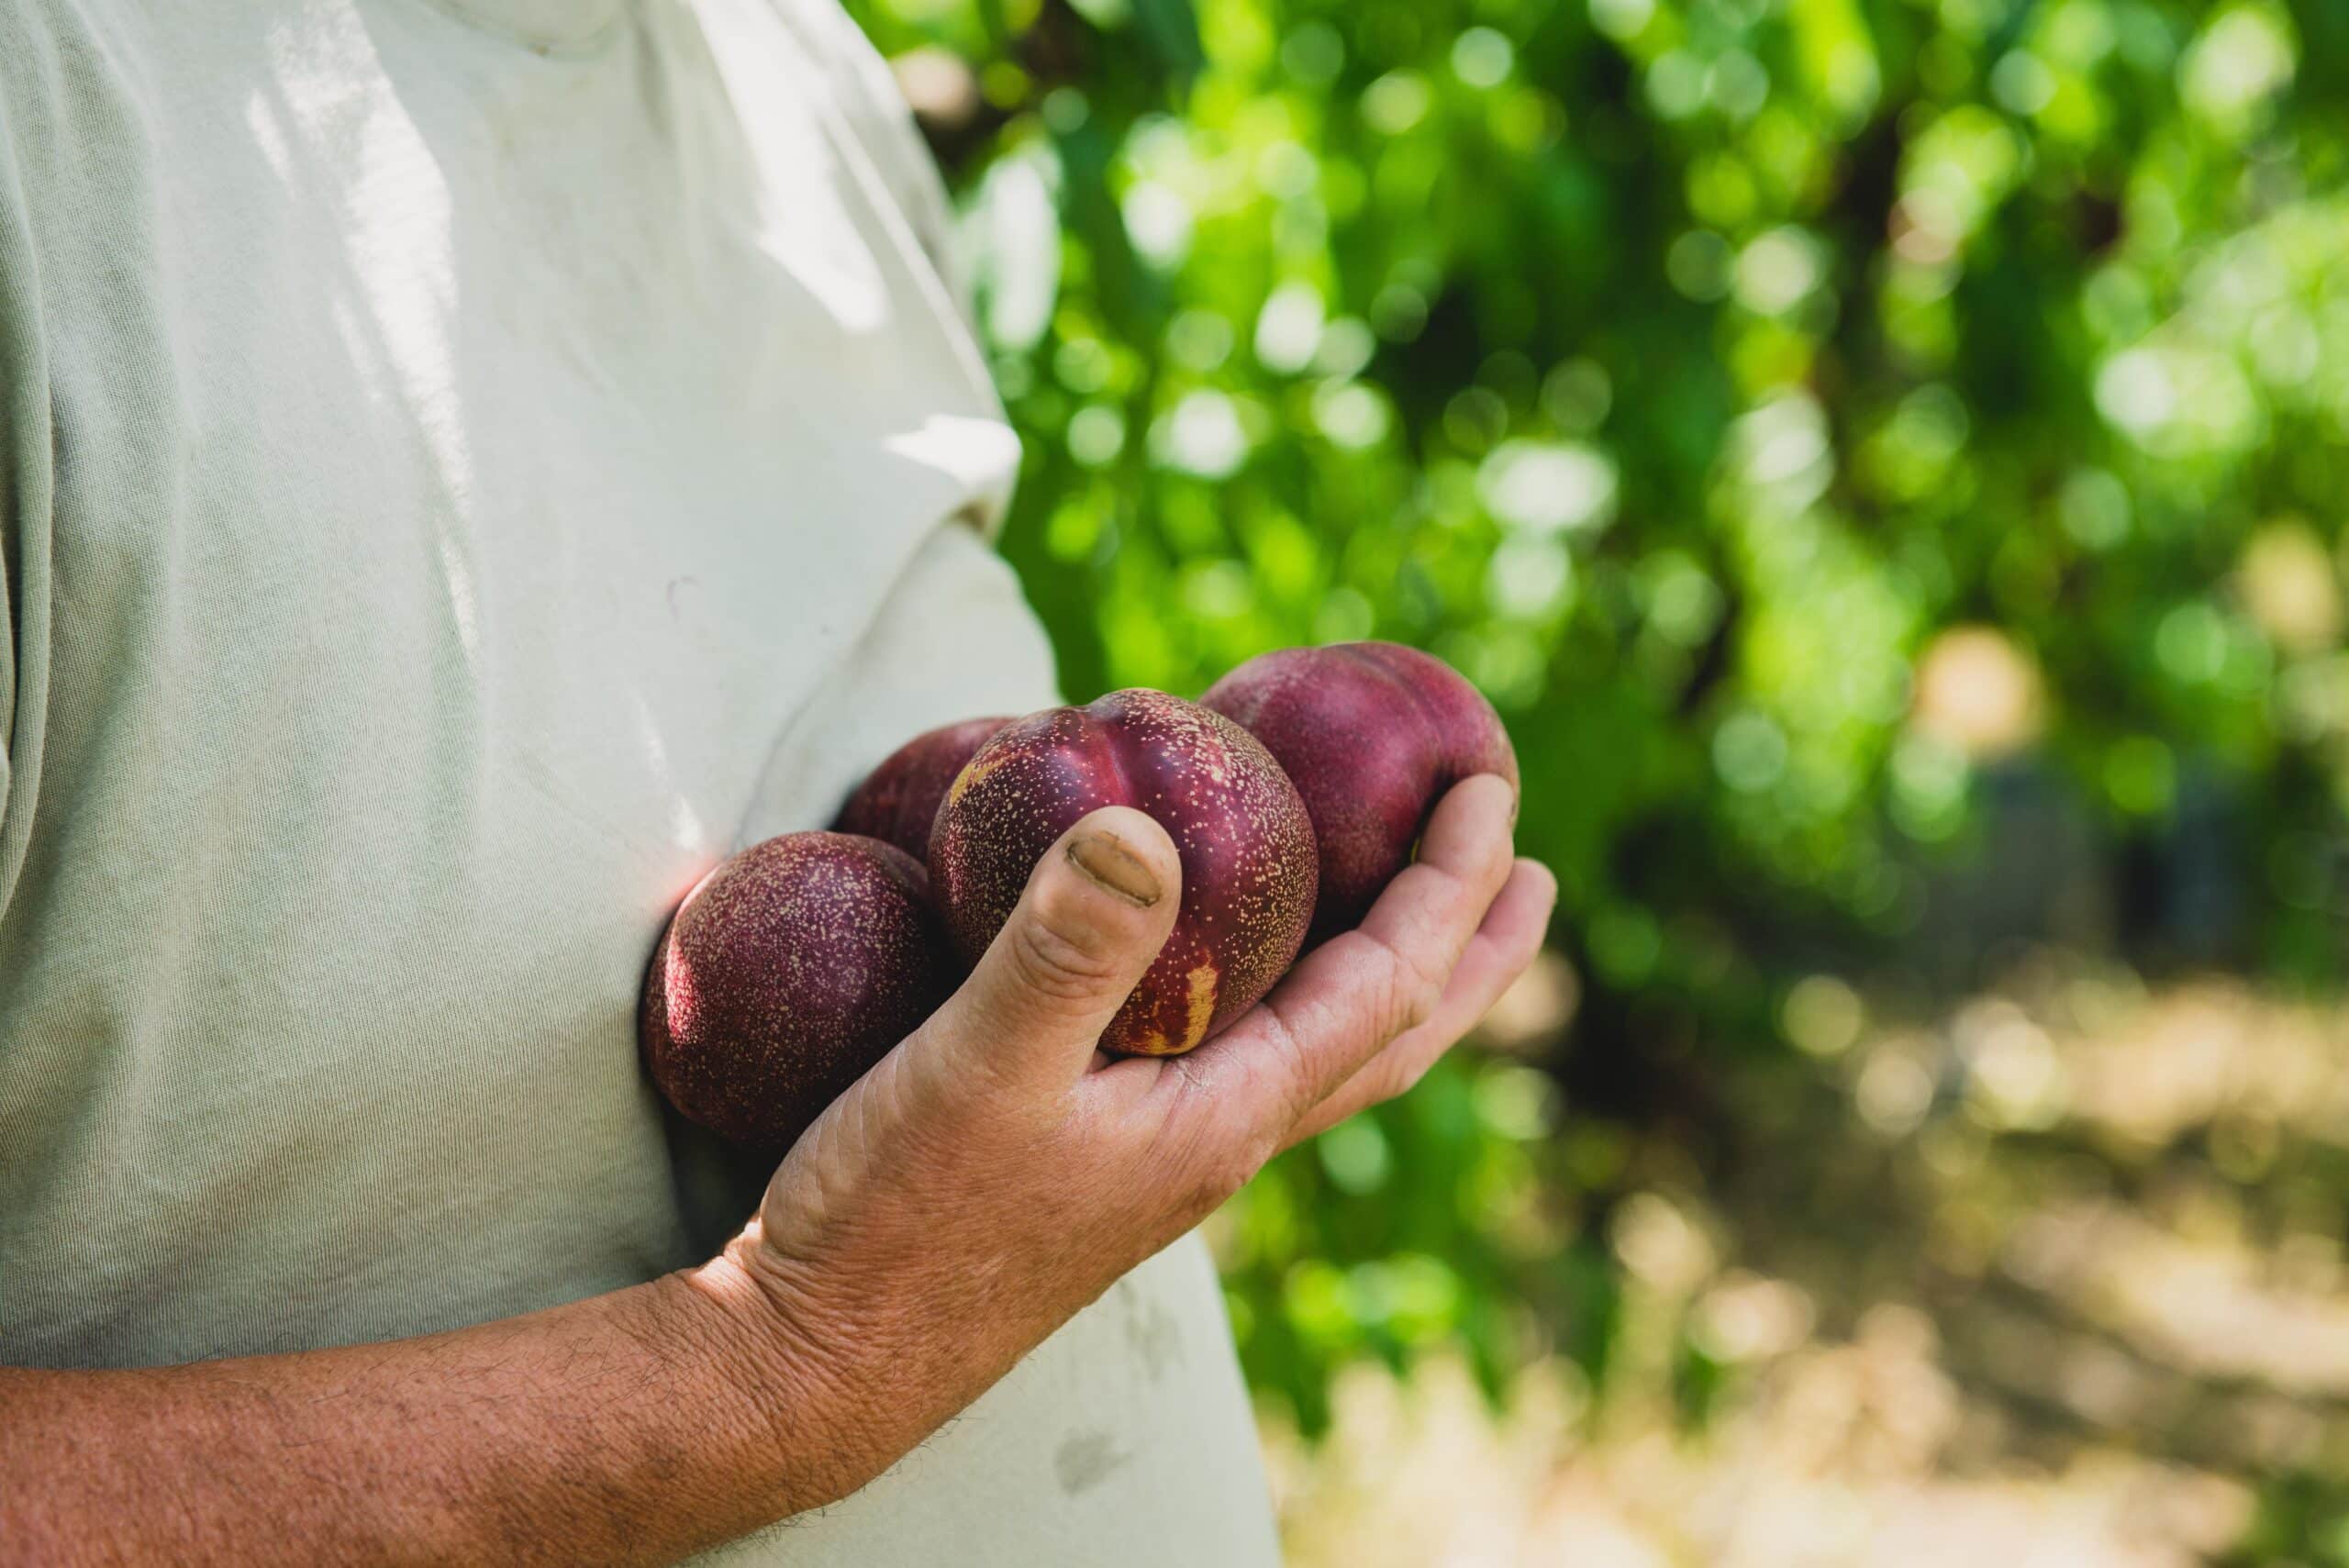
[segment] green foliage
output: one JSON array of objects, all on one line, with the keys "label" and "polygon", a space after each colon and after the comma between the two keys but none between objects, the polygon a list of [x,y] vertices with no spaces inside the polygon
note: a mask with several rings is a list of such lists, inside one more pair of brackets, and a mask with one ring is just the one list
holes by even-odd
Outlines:
[{"label": "green foliage", "polygon": [[2349,1493],[2337,1477],[2298,1474],[2275,1477],[2262,1489],[2254,1518],[2245,1537],[2221,1562],[2219,1568],[2242,1568],[2292,1562],[2329,1568],[2349,1568]]},{"label": "green foliage", "polygon": [[[1590,985],[1581,1050],[1698,1056],[1765,1040],[1792,954],[1914,937],[1938,860],[1979,851],[1983,781],[2000,752],[2027,749],[2115,836],[2159,835],[2198,778],[2244,803],[2250,940],[2277,963],[2329,975],[2337,886],[2320,847],[2349,795],[2349,671],[2336,567],[2349,430],[2349,9],[2307,0],[856,0],[882,50],[972,94],[930,93],[929,127],[964,203],[982,328],[1029,455],[1008,547],[1056,638],[1072,695],[1135,684],[1189,693],[1267,646],[1378,635],[1433,648],[1477,679],[1510,720],[1527,777],[1522,840],[1563,878],[1561,936]],[[1463,1340],[1496,1378],[1533,1333],[1603,1370],[1616,1308],[1610,1264],[1590,1225],[1623,1173],[1595,1114],[1561,1140],[1526,1068],[1445,1068],[1419,1095],[1284,1162],[1236,1209],[1230,1279],[1251,1374],[1312,1414],[1330,1362]],[[1692,1359],[1684,1393],[1701,1407],[1713,1374]]]}]

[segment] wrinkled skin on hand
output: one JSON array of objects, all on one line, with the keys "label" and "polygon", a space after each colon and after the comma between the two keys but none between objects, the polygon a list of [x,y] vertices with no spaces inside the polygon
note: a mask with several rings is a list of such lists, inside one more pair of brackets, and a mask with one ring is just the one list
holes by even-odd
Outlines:
[{"label": "wrinkled skin on hand", "polygon": [[1166,940],[1181,906],[1180,858],[1165,832],[1139,810],[1111,806],[1085,815],[1038,862],[1016,906],[960,992],[820,1117],[776,1171],[756,1221],[702,1275],[703,1287],[758,1303],[775,1351],[801,1368],[798,1385],[838,1389],[838,1397],[776,1413],[827,1467],[799,1483],[811,1496],[843,1496],[882,1471],[1130,1269],[1193,1227],[1281,1149],[1408,1086],[1480,1016],[1539,948],[1555,890],[1546,871],[1510,855],[1514,792],[1504,780],[1480,776],[1453,790],[1431,819],[1419,855],[1353,929],[1325,942],[1229,1029],[1186,1056],[1111,1058],[1097,1043]]}]

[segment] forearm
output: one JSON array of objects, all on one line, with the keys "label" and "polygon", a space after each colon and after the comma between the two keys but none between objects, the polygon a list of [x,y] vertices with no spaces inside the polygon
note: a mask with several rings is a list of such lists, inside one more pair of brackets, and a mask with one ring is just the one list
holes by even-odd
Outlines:
[{"label": "forearm", "polygon": [[523,1318],[413,1340],[147,1370],[93,1372],[0,1370],[0,1563],[419,1562],[665,1562],[834,1496],[855,1481],[833,1474],[812,1379],[770,1303],[725,1263]]},{"label": "forearm", "polygon": [[[139,1372],[0,1372],[0,1568],[21,1562],[659,1562],[848,1494],[978,1395],[1076,1310],[1221,1201],[1302,1127],[1398,1090],[1531,960],[1551,908],[1552,884],[1509,857],[1510,789],[1487,777],[1455,786],[1428,823],[1417,857],[1354,929],[1323,942],[1241,1022],[1184,1057],[1097,1062],[1097,1042],[1165,943],[1180,904],[1176,846],[1148,816],[1119,806],[1089,813],[1041,862],[1006,926],[957,994],[834,1104],[786,1154],[754,1219],[721,1259],[696,1272],[527,1318],[396,1343]],[[1105,879],[1076,849],[1104,843],[1133,861],[1132,876]]]}]

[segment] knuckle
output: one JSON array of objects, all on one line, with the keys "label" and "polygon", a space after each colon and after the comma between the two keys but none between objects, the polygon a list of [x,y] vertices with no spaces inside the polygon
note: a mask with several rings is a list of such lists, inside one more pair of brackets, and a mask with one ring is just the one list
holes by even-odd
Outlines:
[{"label": "knuckle", "polygon": [[1392,1099],[1408,1094],[1424,1079],[1442,1051],[1415,1052],[1410,1056],[1391,1065],[1381,1086],[1381,1099]]},{"label": "knuckle", "polygon": [[1442,1051],[1413,1051],[1406,1055],[1390,1052],[1373,1062],[1350,1081],[1338,1099],[1341,1110],[1338,1120],[1409,1094],[1426,1075]]},{"label": "knuckle", "polygon": [[1179,1206],[1179,1219],[1187,1227],[1212,1213],[1240,1189],[1241,1182],[1230,1180],[1230,1173],[1219,1161],[1201,1163],[1192,1177],[1181,1189],[1183,1195]]},{"label": "knuckle", "polygon": [[1195,1226],[1212,1215],[1239,1190],[1237,1186],[1225,1186],[1217,1181],[1203,1180],[1190,1191],[1179,1215],[1180,1228],[1186,1229]]},{"label": "knuckle", "polygon": [[1406,1065],[1387,1061],[1382,1061],[1364,1070],[1359,1076],[1351,1099],[1356,1108],[1366,1108],[1396,1098],[1410,1087],[1414,1076]]},{"label": "knuckle", "polygon": [[1443,981],[1413,956],[1406,942],[1364,929],[1359,933],[1367,940],[1355,993],[1366,1013],[1365,1042],[1380,1048],[1433,1018],[1444,991]]},{"label": "knuckle", "polygon": [[1218,1205],[1243,1188],[1266,1163],[1273,1151],[1260,1138],[1251,1137],[1222,1151],[1210,1163],[1211,1185],[1216,1194],[1214,1203]]},{"label": "knuckle", "polygon": [[1222,1139],[1197,1151],[1191,1165],[1194,1178],[1188,1184],[1186,1209],[1193,1219],[1212,1212],[1245,1186],[1275,1151],[1266,1140],[1252,1135]]},{"label": "knuckle", "polygon": [[1264,1014],[1287,1071],[1275,1076],[1272,1113],[1280,1118],[1285,1126],[1293,1126],[1308,1113],[1319,1095],[1316,1082],[1318,1073],[1311,1051],[1276,996],[1263,1004]]},{"label": "knuckle", "polygon": [[1422,977],[1416,987],[1412,997],[1408,1028],[1414,1030],[1427,1026],[1434,1020],[1440,1009],[1445,988],[1442,981]]},{"label": "knuckle", "polygon": [[1116,955],[1099,946],[1076,938],[1041,919],[1016,922],[1010,929],[1010,965],[1020,983],[1027,990],[1055,1001],[1080,1002],[1095,999],[1119,977],[1119,967]]},{"label": "knuckle", "polygon": [[1442,985],[1403,952],[1390,949],[1387,994],[1383,1011],[1387,1023],[1386,1037],[1392,1040],[1419,1028],[1432,1019],[1442,995]]},{"label": "knuckle", "polygon": [[1394,1099],[1408,1092],[1417,1082],[1419,1073],[1412,1064],[1406,1062],[1391,1062],[1381,1065],[1372,1087],[1375,1099],[1383,1102]]}]

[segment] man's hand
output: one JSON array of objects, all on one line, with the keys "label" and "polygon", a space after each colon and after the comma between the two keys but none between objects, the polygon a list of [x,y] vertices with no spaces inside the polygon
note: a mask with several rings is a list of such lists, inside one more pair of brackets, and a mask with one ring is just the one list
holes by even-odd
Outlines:
[{"label": "man's hand", "polygon": [[1165,938],[1179,902],[1176,858],[1163,832],[1143,815],[1115,808],[1089,816],[1039,866],[1018,910],[960,994],[829,1110],[782,1162],[755,1222],[704,1268],[526,1317],[409,1340],[144,1371],[0,1371],[0,1563],[405,1562],[661,1562],[852,1492],[963,1407],[1082,1306],[1202,1218],[1280,1148],[1407,1086],[1472,1023],[1537,949],[1554,892],[1546,872],[1510,859],[1511,792],[1498,778],[1478,777],[1446,797],[1420,849],[1361,927],[1315,951],[1254,1012],[1188,1057],[1100,1061],[1093,1043]]},{"label": "man's hand", "polygon": [[[1279,1150],[1409,1085],[1474,1023],[1539,949],[1555,891],[1547,871],[1510,856],[1514,793],[1501,779],[1481,775],[1453,789],[1434,814],[1417,861],[1396,879],[1361,926],[1312,951],[1256,1009],[1189,1056],[1107,1061],[1093,1044],[1166,939],[1180,899],[1174,848],[1152,818],[1122,806],[1098,810],[1076,825],[1037,866],[1021,902],[962,991],[818,1120],[782,1162],[755,1223],[696,1282],[770,1327],[779,1354],[847,1396],[795,1489],[830,1497],[860,1486],[980,1393],[1072,1314],[1208,1213]],[[804,1403],[789,1413],[804,1435],[811,1411]]]}]

